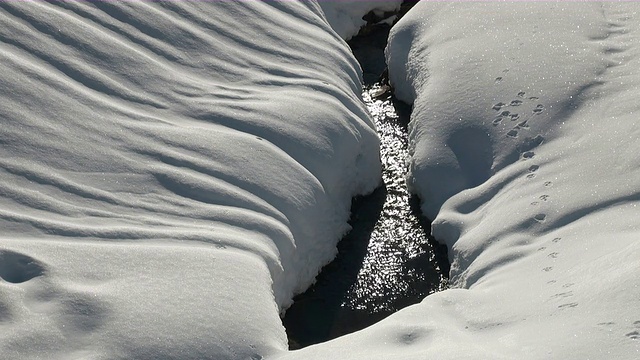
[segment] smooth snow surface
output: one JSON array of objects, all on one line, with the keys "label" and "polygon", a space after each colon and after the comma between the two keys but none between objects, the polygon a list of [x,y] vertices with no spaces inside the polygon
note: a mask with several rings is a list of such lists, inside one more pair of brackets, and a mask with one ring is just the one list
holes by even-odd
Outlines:
[{"label": "smooth snow surface", "polygon": [[400,97],[415,104],[410,127],[411,155],[409,180],[413,190],[424,199],[423,211],[434,220],[431,232],[450,247],[452,289],[427,297],[422,303],[403,310],[368,329],[332,342],[277,358],[325,359],[336,353],[345,359],[640,359],[640,151],[640,4],[629,2],[459,2],[423,2],[417,5],[393,28],[387,52],[391,80]]},{"label": "smooth snow surface", "polygon": [[361,100],[360,69],[345,43],[332,31],[321,8],[315,2],[209,1],[70,1],[66,2],[4,1],[0,3],[0,57],[4,68],[0,75],[0,351],[2,359],[226,359],[257,358],[288,346],[278,312],[312,282],[320,267],[334,257],[336,241],[346,232],[351,196],[372,191],[380,181],[379,145],[372,121]]}]

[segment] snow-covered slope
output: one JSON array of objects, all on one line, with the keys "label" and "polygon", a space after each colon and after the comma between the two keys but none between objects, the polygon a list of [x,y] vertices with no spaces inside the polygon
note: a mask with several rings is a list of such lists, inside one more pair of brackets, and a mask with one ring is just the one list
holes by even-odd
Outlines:
[{"label": "snow-covered slope", "polygon": [[286,337],[278,315],[295,294],[311,283],[319,268],[334,256],[336,243],[346,230],[351,196],[371,191],[379,182],[378,140],[361,98],[360,69],[345,43],[329,28],[324,11],[314,2],[210,1],[108,1],[84,2],[0,1],[0,119],[0,352],[3,359],[51,358],[68,359],[244,359],[286,349]]},{"label": "snow-covered slope", "polygon": [[640,165],[638,158],[640,147],[640,4],[628,2],[422,2],[394,27],[387,52],[391,79],[399,96],[414,104],[410,129],[412,149],[410,184],[424,201],[423,210],[433,221],[432,233],[450,247],[452,289],[427,297],[422,303],[406,309],[359,333],[277,358],[327,359],[338,353],[344,359],[633,359],[640,358]]},{"label": "snow-covered slope", "polygon": [[350,196],[372,190],[379,181],[378,142],[360,98],[359,69],[348,49],[328,23],[346,38],[356,30],[362,12],[374,5],[304,2],[219,1],[161,2],[0,2],[0,118],[0,354],[6,359],[257,359],[261,358],[324,359],[466,359],[633,359],[640,353],[639,211],[638,125],[640,82],[640,7],[634,3],[422,2],[393,31],[388,53],[391,77],[399,96],[414,103],[410,186],[424,199],[424,211],[434,219],[433,233],[451,248],[453,288],[431,296],[364,331],[295,352],[286,352],[286,336],[277,314],[334,254],[336,241],[345,232]]}]

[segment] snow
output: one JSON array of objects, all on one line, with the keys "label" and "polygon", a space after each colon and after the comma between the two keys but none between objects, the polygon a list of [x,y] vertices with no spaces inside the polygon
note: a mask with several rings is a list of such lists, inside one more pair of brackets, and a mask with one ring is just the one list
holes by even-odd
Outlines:
[{"label": "snow", "polygon": [[398,10],[403,0],[353,0],[349,1],[329,0],[320,0],[318,2],[322,9],[328,22],[336,33],[346,41],[357,35],[359,31],[367,22],[361,18],[366,14],[373,11],[375,15],[381,16],[386,12],[392,12]]},{"label": "snow", "polygon": [[336,243],[347,230],[351,196],[372,191],[380,181],[379,143],[371,119],[361,100],[360,69],[344,41],[331,30],[318,3],[241,1],[190,2],[60,2],[0,2],[0,56],[4,68],[0,75],[0,194],[0,347],[3,359],[49,358],[70,359],[237,359],[256,358],[287,349],[286,335],[278,314],[291,303],[291,297],[311,284],[320,267],[335,255]]},{"label": "snow", "polygon": [[289,353],[279,314],[333,256],[336,243],[346,230],[351,196],[372,191],[380,181],[379,147],[371,119],[361,101],[360,69],[343,40],[356,33],[363,15],[376,6],[381,12],[395,8],[398,2],[262,2],[258,1],[122,2],[14,2],[0,2],[0,118],[0,351],[5,359],[328,359],[485,359],[631,359],[640,354],[639,206],[638,126],[640,77],[640,7],[634,2],[422,2],[394,27],[387,52],[391,80],[399,97],[414,104],[410,132],[411,149],[409,184],[423,200],[423,212],[434,220],[432,233],[450,248],[452,289],[437,293],[365,330],[325,343]]},{"label": "snow", "polygon": [[640,277],[640,230],[637,220],[640,216],[639,135],[640,93],[640,5],[630,2],[424,2],[417,5],[392,29],[387,54],[391,80],[397,95],[413,104],[409,136],[411,145],[409,184],[423,200],[422,210],[433,220],[432,233],[449,247],[452,288],[425,298],[420,304],[404,309],[372,327],[340,339],[275,358],[280,359],[326,359],[333,353],[349,359],[634,359],[640,357]]}]

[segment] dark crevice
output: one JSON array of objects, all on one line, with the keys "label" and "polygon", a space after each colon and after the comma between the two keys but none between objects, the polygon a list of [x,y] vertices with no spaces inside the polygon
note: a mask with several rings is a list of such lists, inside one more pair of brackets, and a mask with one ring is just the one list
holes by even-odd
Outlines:
[{"label": "dark crevice", "polygon": [[[363,70],[364,76],[363,98],[375,120],[381,141],[381,158],[383,165],[383,185],[370,195],[356,198],[352,202],[350,223],[352,230],[338,243],[338,254],[334,261],[324,267],[313,285],[306,292],[295,297],[293,305],[288,309],[283,319],[289,338],[290,349],[296,349],[332,339],[367,327],[405,307],[422,301],[427,295],[447,287],[449,268],[446,246],[437,243],[430,235],[430,222],[420,214],[420,200],[408,192],[406,185],[407,129],[411,108],[393,97],[384,75],[386,67],[384,53],[390,26],[371,18],[378,25],[371,25],[349,43]],[[404,13],[409,8],[403,4]]]}]

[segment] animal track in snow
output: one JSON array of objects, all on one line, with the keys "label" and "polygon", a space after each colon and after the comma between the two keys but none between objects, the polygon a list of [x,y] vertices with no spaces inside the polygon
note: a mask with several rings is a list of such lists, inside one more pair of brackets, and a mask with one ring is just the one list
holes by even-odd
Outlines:
[{"label": "animal track in snow", "polygon": [[626,336],[633,340],[640,340],[640,332],[638,331],[633,331],[624,335]]},{"label": "animal track in snow", "polygon": [[551,252],[553,253],[549,253],[547,256],[551,258],[556,259],[558,257],[559,253],[557,252]]},{"label": "animal track in snow", "polygon": [[[625,336],[626,336],[633,340],[640,340],[640,331],[636,330],[625,334]],[[638,321],[634,321],[633,324],[634,325],[636,329],[640,329],[640,320],[636,320]]]},{"label": "animal track in snow", "polygon": [[545,221],[546,219],[546,215],[544,214],[537,214],[534,216],[534,220],[541,223]]},{"label": "animal track in snow", "polygon": [[558,293],[550,297],[553,298],[565,298],[573,296],[573,292],[572,291],[568,291],[566,292]]},{"label": "animal track in snow", "polygon": [[557,243],[562,240],[561,239],[560,237],[559,237],[557,237],[553,239],[552,242]]},{"label": "animal track in snow", "polygon": [[553,267],[549,266],[550,267],[546,267],[542,269],[542,271],[547,272],[549,272],[553,270]]},{"label": "animal track in snow", "polygon": [[[501,102],[495,103],[492,107],[492,109],[500,113],[498,115],[492,122],[495,127],[505,119],[509,119],[512,121],[516,121],[521,119],[521,115],[504,109],[507,107],[526,107],[533,106],[528,104],[527,102],[539,100],[539,98],[534,96],[525,99],[526,92],[520,90],[512,100],[508,100],[505,102]],[[544,109],[544,104],[538,104],[531,109],[532,113],[525,119],[517,125],[514,129],[528,129],[529,127],[527,121],[531,119],[534,115],[539,115]],[[515,137],[512,132],[506,134],[511,137]],[[502,77],[497,77],[496,79],[502,79]]]},{"label": "animal track in snow", "polygon": [[523,153],[522,153],[521,157],[523,158],[521,159],[530,159],[534,157],[535,155],[536,154],[532,151],[527,151]]},{"label": "animal track in snow", "polygon": [[615,325],[615,322],[610,322],[611,321],[607,322],[603,322],[596,324],[602,326],[606,326]]},{"label": "animal track in snow", "polygon": [[578,306],[578,303],[574,303],[576,302],[572,303],[568,303],[560,305],[557,307],[561,309],[574,308]]},{"label": "animal track in snow", "polygon": [[542,135],[538,134],[532,140],[533,144],[536,146],[537,146],[541,145],[544,141],[544,137]]}]

